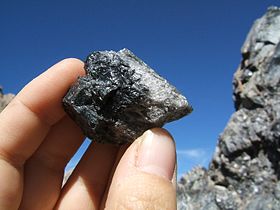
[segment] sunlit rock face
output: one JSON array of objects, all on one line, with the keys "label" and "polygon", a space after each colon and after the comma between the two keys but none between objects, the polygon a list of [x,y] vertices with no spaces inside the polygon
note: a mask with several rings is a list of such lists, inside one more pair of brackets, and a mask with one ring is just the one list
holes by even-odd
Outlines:
[{"label": "sunlit rock face", "polygon": [[2,112],[2,111],[14,97],[14,95],[12,94],[4,94],[3,91],[2,87],[0,85],[0,112]]},{"label": "sunlit rock face", "polygon": [[208,170],[201,168],[196,168],[183,177],[178,185],[178,209],[197,209],[210,210],[248,209],[252,210],[265,209],[280,209],[280,94],[280,9],[275,7],[271,7],[264,16],[257,20],[254,24],[248,35],[242,48],[242,61],[234,76],[233,84],[234,86],[233,95],[236,111],[231,117],[224,131],[220,136],[217,146]]}]

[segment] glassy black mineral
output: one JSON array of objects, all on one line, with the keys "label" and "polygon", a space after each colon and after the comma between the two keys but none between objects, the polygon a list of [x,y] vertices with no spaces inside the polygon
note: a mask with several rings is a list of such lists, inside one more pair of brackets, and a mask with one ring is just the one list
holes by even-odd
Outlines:
[{"label": "glassy black mineral", "polygon": [[81,128],[86,136],[98,142],[106,143],[121,144],[134,141],[138,137],[146,130],[155,127],[161,127],[166,123],[180,118],[186,115],[192,111],[185,97],[180,94],[177,90],[164,79],[157,74],[147,65],[126,48],[118,52],[110,51],[100,51],[94,52],[88,56],[85,62],[85,67],[86,75],[78,78],[77,82],[73,85],[63,99],[63,105],[65,110],[70,116]]}]

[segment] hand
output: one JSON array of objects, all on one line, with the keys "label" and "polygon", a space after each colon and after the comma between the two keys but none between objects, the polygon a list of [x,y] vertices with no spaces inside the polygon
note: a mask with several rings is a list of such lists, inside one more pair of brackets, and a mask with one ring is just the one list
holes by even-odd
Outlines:
[{"label": "hand", "polygon": [[72,83],[80,76],[84,74],[83,63],[76,59],[66,59],[55,65],[26,85],[0,115],[0,210],[24,209],[28,210],[63,209],[67,210],[114,209],[118,210],[127,209],[176,209],[176,196],[174,172],[176,159],[174,142],[169,134],[163,129],[154,129],[147,131],[132,144],[119,147],[114,145],[100,144],[93,141],[65,185],[61,188],[64,172],[64,168],[84,140],[82,132],[64,112],[61,101]]}]

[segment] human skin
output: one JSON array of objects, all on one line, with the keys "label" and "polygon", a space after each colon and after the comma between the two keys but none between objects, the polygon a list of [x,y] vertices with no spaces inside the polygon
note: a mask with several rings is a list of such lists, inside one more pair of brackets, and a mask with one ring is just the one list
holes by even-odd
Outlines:
[{"label": "human skin", "polygon": [[117,146],[92,142],[65,185],[61,188],[65,166],[83,142],[85,137],[75,123],[65,114],[61,102],[63,97],[73,82],[80,76],[84,75],[83,62],[77,59],[66,59],[53,66],[26,85],[0,114],[0,209],[7,210],[19,209],[38,210],[60,209],[71,210],[124,209],[176,209],[176,195],[174,174],[176,159],[175,144],[169,133],[163,129],[157,128],[147,131],[130,145]]}]

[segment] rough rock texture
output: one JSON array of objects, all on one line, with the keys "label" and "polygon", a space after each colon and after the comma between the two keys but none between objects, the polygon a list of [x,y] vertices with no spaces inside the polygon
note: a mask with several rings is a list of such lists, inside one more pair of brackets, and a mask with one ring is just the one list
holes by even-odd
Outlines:
[{"label": "rough rock texture", "polygon": [[199,167],[193,170],[181,179],[178,185],[178,209],[228,210],[245,209],[255,210],[280,209],[280,94],[280,9],[275,7],[270,7],[264,16],[255,22],[242,48],[242,61],[237,71],[234,76],[234,100],[236,111],[232,116],[220,137],[212,160],[210,164],[209,170]]},{"label": "rough rock texture", "polygon": [[4,95],[1,85],[0,87],[0,112],[2,112],[2,111],[7,105],[14,97],[14,95],[12,94],[6,94]]},{"label": "rough rock texture", "polygon": [[86,76],[80,77],[76,83],[71,88],[63,100],[63,104],[66,111],[82,129],[86,136],[99,142],[108,143],[121,144],[127,142],[131,142],[141,135],[144,131],[150,128],[163,126],[166,123],[181,118],[192,111],[185,97],[178,93],[178,91],[164,79],[157,74],[148,66],[127,49],[124,49],[118,52],[110,51],[103,51],[95,52],[89,55],[85,63]]}]

